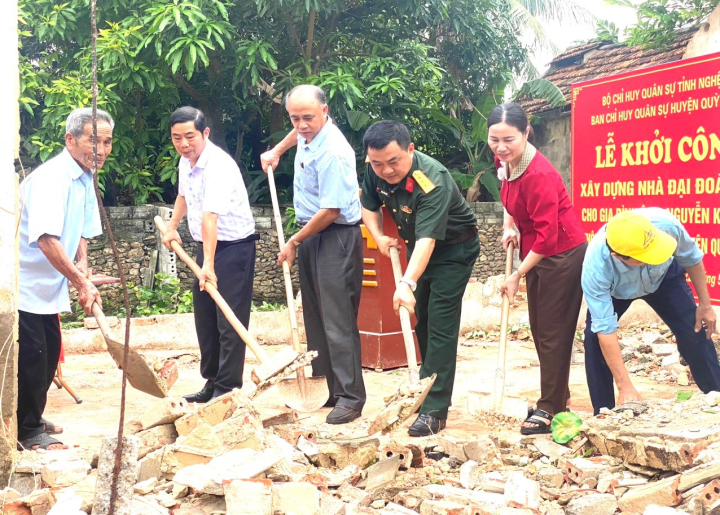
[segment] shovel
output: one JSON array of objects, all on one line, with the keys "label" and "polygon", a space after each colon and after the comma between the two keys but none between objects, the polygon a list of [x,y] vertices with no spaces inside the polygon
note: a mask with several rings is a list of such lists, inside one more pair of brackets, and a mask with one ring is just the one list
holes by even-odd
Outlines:
[{"label": "shovel", "polygon": [[[271,359],[259,345],[236,316],[230,307],[221,295],[214,284],[206,281],[205,290],[212,297],[227,319],[253,353],[261,363],[251,373],[252,381],[260,388],[260,384],[265,382],[281,373],[288,367],[295,364],[306,357],[289,347],[277,353]],[[186,253],[177,241],[173,241],[170,246],[179,258],[199,277],[201,270],[200,266]],[[166,228],[162,219],[157,215],[154,220],[161,234],[165,234]]]},{"label": "shovel", "polygon": [[[505,382],[505,369],[507,342],[510,301],[509,297],[503,293],[501,314],[500,335],[498,353],[494,382],[493,399],[493,410],[499,413],[502,411]],[[512,274],[514,247],[513,243],[509,241],[507,251],[505,274],[505,280]]]},{"label": "shovel", "polygon": [[[125,371],[127,379],[132,387],[150,395],[161,398],[167,397],[168,393],[166,383],[145,360],[142,355],[130,348],[128,351],[128,362]],[[92,313],[96,320],[103,336],[109,352],[118,366],[122,368],[124,361],[125,346],[114,339],[112,335],[105,316],[98,303],[94,302],[92,306]]]},{"label": "shovel", "polygon": [[[387,405],[375,420],[368,431],[368,434],[373,434],[379,431],[386,434],[396,428],[416,412],[427,396],[436,378],[436,374],[420,380],[409,312],[406,307],[400,306],[399,313],[408,366],[408,372],[409,380],[407,385],[401,385],[396,394],[385,399]],[[402,276],[402,266],[400,261],[399,250],[395,247],[390,247],[390,253],[395,283],[399,282]]]},{"label": "shovel", "polygon": [[[278,383],[278,388],[284,399],[287,406],[299,412],[313,412],[323,407],[329,397],[329,391],[325,376],[306,377],[304,368],[299,368],[296,372],[296,378],[285,379]],[[292,281],[289,264],[285,261],[282,265],[286,292],[286,297],[290,320],[292,339],[292,348],[300,354],[301,349],[293,292]],[[267,173],[280,249],[284,249],[285,241],[272,167],[268,167]]]}]

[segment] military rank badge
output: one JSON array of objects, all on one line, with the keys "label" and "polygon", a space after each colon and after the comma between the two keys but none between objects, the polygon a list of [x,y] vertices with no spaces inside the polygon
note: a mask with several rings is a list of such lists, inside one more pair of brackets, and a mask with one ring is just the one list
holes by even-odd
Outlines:
[{"label": "military rank badge", "polygon": [[434,190],[436,186],[421,170],[417,170],[413,172],[412,176],[418,184],[425,194],[427,194]]},{"label": "military rank badge", "polygon": [[407,206],[402,206],[401,209],[404,213],[411,214],[412,214],[413,211]]}]

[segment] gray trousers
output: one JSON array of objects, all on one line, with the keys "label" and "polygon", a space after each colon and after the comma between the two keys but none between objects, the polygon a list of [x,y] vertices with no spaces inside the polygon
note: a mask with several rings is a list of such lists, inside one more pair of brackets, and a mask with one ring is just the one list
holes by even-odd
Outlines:
[{"label": "gray trousers", "polygon": [[304,321],[309,350],[316,350],[320,355],[312,362],[313,376],[326,376],[330,395],[329,401],[361,411],[366,401],[365,385],[362,378],[360,337],[357,322],[362,284],[363,268],[362,234],[359,226],[347,226],[331,224],[328,228],[304,241],[298,248],[298,261]]}]

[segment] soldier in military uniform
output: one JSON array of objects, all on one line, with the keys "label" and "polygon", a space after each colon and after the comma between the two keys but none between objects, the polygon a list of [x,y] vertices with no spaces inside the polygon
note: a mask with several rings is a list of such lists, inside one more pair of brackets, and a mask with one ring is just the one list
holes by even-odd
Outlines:
[{"label": "soldier in military uniform", "polygon": [[409,262],[405,274],[396,287],[393,300],[396,312],[401,305],[415,312],[417,319],[416,332],[423,362],[420,373],[423,379],[437,373],[437,379],[420,409],[419,416],[409,429],[410,436],[425,436],[437,433],[445,427],[452,394],[456,365],[457,348],[463,295],[479,251],[479,243],[476,218],[446,168],[436,160],[416,150],[406,126],[394,121],[381,121],[370,127],[362,140],[369,164],[362,186],[361,199],[364,223],[377,243],[382,255],[389,256],[389,247],[400,247],[397,240],[383,234],[381,206],[386,206],[398,228],[399,235],[407,245]]}]

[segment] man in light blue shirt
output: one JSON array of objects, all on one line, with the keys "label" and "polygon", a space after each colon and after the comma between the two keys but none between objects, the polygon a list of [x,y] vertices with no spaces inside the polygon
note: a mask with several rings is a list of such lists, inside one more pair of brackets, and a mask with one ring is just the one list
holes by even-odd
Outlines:
[{"label": "man in light blue shirt", "polygon": [[325,93],[316,86],[303,85],[292,89],[286,97],[286,108],[295,129],[276,147],[261,157],[263,168],[276,167],[283,152],[294,145],[298,146],[295,162],[294,189],[295,214],[302,229],[290,238],[278,256],[278,265],[286,261],[292,266],[297,254],[299,258],[300,283],[303,302],[303,314],[309,350],[317,350],[319,354],[312,364],[314,376],[326,376],[331,398],[326,405],[335,407],[325,420],[332,424],[345,424],[360,417],[366,398],[362,375],[359,332],[357,323],[363,274],[362,237],[360,228],[361,210],[354,151],[342,134],[329,117]]},{"label": "man in light blue shirt", "polygon": [[[89,107],[72,111],[66,122],[65,148],[62,153],[43,164],[26,179],[20,187],[21,211],[20,234],[18,393],[18,441],[24,449],[50,449],[67,448],[47,434],[42,416],[47,400],[47,393],[57,368],[61,345],[59,312],[70,311],[68,284],[72,284],[78,292],[78,301],[86,313],[90,314],[94,302],[101,303],[99,292],[89,278],[87,258],[87,239],[101,234],[102,230],[93,181],[92,114]],[[98,110],[98,168],[102,167],[112,148],[113,121],[108,113]]]},{"label": "man in light blue shirt", "polygon": [[[617,333],[619,319],[635,299],[642,299],[648,303],[675,334],[679,352],[689,365],[694,379],[703,392],[720,391],[720,367],[711,336],[716,331],[716,315],[711,305],[706,283],[706,275],[702,260],[704,255],[679,221],[666,210],[658,208],[644,208],[620,213],[601,229],[589,244],[583,267],[582,286],[588,308],[585,335],[585,362],[589,389],[595,415],[604,407],[612,409],[615,405],[613,379],[618,388],[618,404],[642,399],[632,384],[622,359]],[[685,277],[685,272],[690,277],[699,300],[697,306]]]},{"label": "man in light blue shirt", "polygon": [[186,214],[189,230],[198,247],[196,260],[201,269],[200,275],[193,285],[193,301],[195,324],[201,356],[200,371],[206,382],[200,391],[184,396],[188,402],[205,403],[236,388],[241,388],[246,348],[245,344],[212,298],[204,289],[206,282],[213,283],[243,325],[249,326],[255,265],[257,236],[247,193],[239,167],[232,157],[209,140],[210,131],[203,112],[191,106],[177,108],[171,115],[169,122],[172,143],[181,157],[179,164],[179,192],[175,202],[173,213],[162,241],[170,250],[172,240],[182,243],[177,228]]}]

